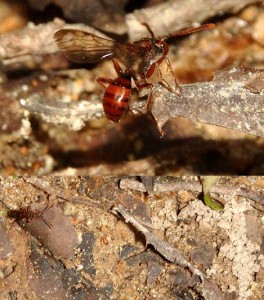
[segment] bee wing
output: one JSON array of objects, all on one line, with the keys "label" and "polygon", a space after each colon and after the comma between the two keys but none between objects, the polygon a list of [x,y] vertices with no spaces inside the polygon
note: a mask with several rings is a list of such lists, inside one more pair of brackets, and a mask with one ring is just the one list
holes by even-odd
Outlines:
[{"label": "bee wing", "polygon": [[103,38],[81,30],[71,29],[61,29],[54,34],[54,38],[57,43],[59,48],[63,50],[66,57],[71,61],[79,63],[93,63],[98,62],[105,59],[110,59],[115,56],[114,49],[121,46],[118,42],[108,39]]}]

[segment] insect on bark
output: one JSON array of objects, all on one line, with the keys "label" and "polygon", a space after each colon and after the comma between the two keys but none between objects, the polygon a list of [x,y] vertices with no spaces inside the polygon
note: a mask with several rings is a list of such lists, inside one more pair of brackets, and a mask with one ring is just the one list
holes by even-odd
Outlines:
[{"label": "insect on bark", "polygon": [[[66,57],[71,61],[79,63],[94,63],[109,59],[118,59],[126,68],[124,73],[116,60],[113,61],[115,69],[118,75],[117,79],[112,80],[108,78],[98,78],[97,81],[103,86],[106,91],[103,101],[107,117],[111,120],[117,122],[119,121],[129,106],[129,100],[131,88],[131,79],[132,77],[138,90],[145,88],[149,89],[148,97],[145,107],[146,112],[150,111],[152,103],[152,84],[147,81],[156,69],[161,80],[162,85],[172,92],[180,96],[181,92],[170,62],[167,56],[169,49],[166,39],[181,36],[211,28],[215,28],[215,24],[210,23],[202,25],[198,27],[185,29],[159,38],[156,38],[148,24],[142,23],[150,33],[151,37],[146,37],[134,42],[120,43],[110,39],[103,38],[85,31],[76,29],[62,29],[57,31],[54,36],[59,48],[63,50]],[[169,72],[173,75],[176,89],[170,86],[163,76],[160,67],[162,60],[166,62]],[[105,88],[104,83],[110,84]],[[118,95],[123,92],[126,91],[122,96]],[[114,108],[115,105],[120,108]]]},{"label": "insect on bark", "polygon": [[34,220],[42,220],[51,230],[52,225],[45,219],[44,215],[45,213],[50,207],[48,206],[41,211],[37,209],[36,210],[32,210],[30,205],[25,208],[21,208],[17,210],[9,209],[7,212],[7,217],[13,218],[14,219],[19,222],[19,221],[23,222],[28,223]]}]

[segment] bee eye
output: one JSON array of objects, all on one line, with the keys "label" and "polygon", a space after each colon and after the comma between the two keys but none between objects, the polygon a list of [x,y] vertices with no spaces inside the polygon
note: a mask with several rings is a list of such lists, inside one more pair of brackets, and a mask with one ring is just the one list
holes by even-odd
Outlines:
[{"label": "bee eye", "polygon": [[157,41],[156,44],[159,48],[163,48],[163,42],[161,41]]}]

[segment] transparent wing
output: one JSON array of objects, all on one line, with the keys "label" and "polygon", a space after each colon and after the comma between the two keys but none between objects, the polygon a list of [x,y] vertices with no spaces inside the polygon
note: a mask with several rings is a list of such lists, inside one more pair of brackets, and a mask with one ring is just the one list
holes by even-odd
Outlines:
[{"label": "transparent wing", "polygon": [[122,46],[117,42],[109,39],[109,40],[92,34],[81,30],[69,29],[61,29],[54,34],[54,38],[57,43],[59,48],[63,50],[66,57],[71,61],[79,63],[93,63],[98,62],[105,59],[111,59],[115,54],[114,52],[116,48],[120,48]]}]

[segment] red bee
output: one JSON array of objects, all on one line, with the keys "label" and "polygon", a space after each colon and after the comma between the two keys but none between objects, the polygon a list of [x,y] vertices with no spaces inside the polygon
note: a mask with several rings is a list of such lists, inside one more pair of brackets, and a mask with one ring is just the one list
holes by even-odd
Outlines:
[{"label": "red bee", "polygon": [[[163,77],[159,66],[163,60],[165,60],[169,71],[173,74],[176,87],[178,86],[175,75],[173,72],[170,62],[166,56],[169,49],[168,44],[164,41],[169,38],[185,35],[207,29],[216,27],[214,24],[205,24],[199,27],[186,29],[157,39],[147,23],[142,23],[148,30],[151,36],[150,38],[143,38],[137,41],[122,44],[116,41],[100,37],[82,30],[72,29],[60,29],[53,35],[59,47],[65,52],[65,56],[71,61],[79,63],[93,63],[108,59],[117,58],[126,68],[125,72],[122,71],[118,64],[114,63],[114,67],[119,77],[114,80],[108,79],[99,79],[99,83],[109,83],[108,88],[104,87],[108,96],[105,95],[104,99],[108,104],[105,105],[105,109],[110,118],[119,121],[118,117],[114,117],[114,115],[121,115],[121,111],[118,107],[115,112],[114,104],[118,96],[122,89],[122,83],[126,94],[121,97],[121,103],[128,107],[127,101],[130,87],[126,88],[128,82],[132,77],[138,89],[149,88],[149,92],[147,102],[145,108],[147,112],[151,109],[152,88],[152,84],[146,81],[153,73],[156,69],[161,79],[161,82],[166,88],[175,93],[175,89],[172,88]],[[110,106],[107,105],[111,102]]]},{"label": "red bee", "polygon": [[[104,88],[105,92],[103,100],[103,106],[106,117],[110,120],[115,122],[119,122],[124,115],[128,109],[130,100],[131,92],[131,76],[127,69],[124,73],[116,60],[113,60],[113,64],[116,71],[118,77],[113,80],[108,78],[102,77],[97,77],[97,82]],[[103,85],[108,83],[108,86]]]},{"label": "red bee", "polygon": [[50,228],[52,227],[47,220],[43,216],[46,211],[50,208],[49,206],[45,208],[41,211],[37,209],[32,211],[31,206],[29,206],[25,208],[21,208],[17,210],[15,210],[9,209],[7,212],[7,216],[14,219],[19,222],[19,221],[23,222],[28,223],[33,220],[41,220]]}]

